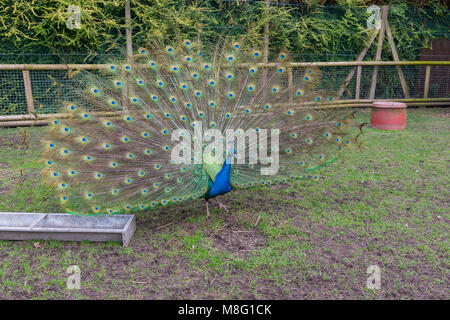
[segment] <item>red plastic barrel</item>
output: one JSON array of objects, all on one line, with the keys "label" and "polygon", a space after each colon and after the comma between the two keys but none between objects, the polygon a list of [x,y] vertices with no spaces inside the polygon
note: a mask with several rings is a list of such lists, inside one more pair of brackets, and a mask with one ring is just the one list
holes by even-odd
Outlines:
[{"label": "red plastic barrel", "polygon": [[406,126],[406,104],[399,102],[374,102],[373,105],[371,115],[371,127],[372,127],[384,130],[404,130]]}]

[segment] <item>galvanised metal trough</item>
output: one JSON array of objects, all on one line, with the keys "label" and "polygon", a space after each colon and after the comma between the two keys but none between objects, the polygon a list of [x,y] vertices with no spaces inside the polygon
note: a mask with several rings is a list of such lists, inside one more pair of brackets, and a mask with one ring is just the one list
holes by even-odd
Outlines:
[{"label": "galvanised metal trough", "polygon": [[28,213],[0,212],[0,239],[7,240],[29,240],[31,239],[40,240],[89,241],[121,241],[124,247],[128,245],[136,229],[135,215],[88,216],[80,216],[64,213]]}]

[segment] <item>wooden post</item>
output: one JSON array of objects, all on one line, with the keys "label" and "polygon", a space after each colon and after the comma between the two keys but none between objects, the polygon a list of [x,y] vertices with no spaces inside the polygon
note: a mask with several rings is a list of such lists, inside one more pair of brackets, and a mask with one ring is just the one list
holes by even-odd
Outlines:
[{"label": "wooden post", "polygon": [[[386,19],[386,33],[389,40],[390,45],[394,60],[395,61],[399,61],[399,57],[397,52],[392,34],[390,28],[389,22]],[[400,66],[396,66],[402,88],[405,98],[410,98],[408,90],[403,72]]]},{"label": "wooden post", "polygon": [[126,42],[127,54],[127,58],[130,59],[131,58],[133,53],[132,44],[131,20],[130,0],[125,1],[125,18],[127,27],[126,28]]},{"label": "wooden post", "polygon": [[[125,5],[125,9],[126,31],[126,47],[127,59],[128,63],[130,62],[133,54],[132,42],[131,21],[131,16],[130,1],[132,0],[126,0]],[[122,107],[125,112],[128,108],[128,85],[127,83],[129,78],[127,74],[123,71],[121,73],[122,77],[126,80],[123,88],[121,97],[122,101]]]},{"label": "wooden post", "polygon": [[267,83],[268,68],[267,68],[269,52],[269,22],[267,21],[269,17],[270,1],[271,0],[266,0],[265,3],[265,17],[266,21],[264,25],[264,32],[263,53],[263,58],[265,66],[263,70],[263,84]]},{"label": "wooden post", "polygon": [[294,96],[293,87],[293,76],[292,71],[293,73],[292,67],[288,67],[288,89],[289,99],[289,103],[292,103],[293,101]]},{"label": "wooden post", "polygon": [[202,29],[200,24],[198,21],[197,26],[197,54],[199,55],[201,52],[201,31]]},{"label": "wooden post", "polygon": [[264,25],[264,36],[263,51],[264,49],[263,55],[264,63],[268,63],[269,47],[269,23],[267,20],[269,16],[270,2],[270,0],[266,0],[265,3],[265,17],[266,21]]},{"label": "wooden post", "polygon": [[362,67],[360,66],[358,66],[357,69],[356,85],[355,94],[355,99],[358,100],[360,99],[360,91],[361,79]]},{"label": "wooden post", "polygon": [[31,83],[30,79],[30,75],[28,70],[23,70],[22,72],[25,91],[26,100],[28,112],[29,114],[34,113],[34,104],[33,100]]},{"label": "wooden post", "polygon": [[424,87],[424,99],[428,98],[429,87],[429,83],[430,79],[431,68],[430,66],[426,66],[425,80]]},{"label": "wooden post", "polygon": [[[379,61],[381,58],[383,44],[384,40],[384,36],[389,6],[383,6],[382,9],[382,22],[378,38],[377,49],[375,59],[375,61]],[[372,79],[371,87],[369,97],[369,99],[374,99],[375,95],[376,85],[378,70],[379,66],[375,66],[374,69]]]}]

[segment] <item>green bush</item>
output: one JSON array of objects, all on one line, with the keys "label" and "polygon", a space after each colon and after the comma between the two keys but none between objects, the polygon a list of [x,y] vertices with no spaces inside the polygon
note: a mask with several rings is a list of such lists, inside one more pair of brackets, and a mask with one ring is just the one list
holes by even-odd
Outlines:
[{"label": "green bush", "polygon": [[[202,31],[202,44],[212,44],[220,35],[245,36],[253,43],[261,45],[265,22],[269,22],[271,48],[274,52],[285,47],[296,53],[298,59],[311,60],[352,60],[364,46],[372,30],[366,28],[366,7],[372,3],[382,4],[390,2],[391,6],[389,19],[401,59],[416,59],[419,48],[428,45],[429,39],[437,37],[448,37],[447,7],[439,1],[388,1],[344,0],[328,1],[314,0],[273,2],[266,17],[264,1],[182,0],[131,0],[133,40],[135,47],[142,45],[155,38],[165,41],[174,41],[177,36],[196,39],[199,27]],[[58,0],[40,1],[18,0],[0,0],[0,36],[2,43],[0,50],[0,63],[88,62],[105,61],[105,56],[122,54],[125,43],[124,0]],[[70,30],[65,24],[70,15],[66,8],[73,3],[81,8],[81,28]]]}]

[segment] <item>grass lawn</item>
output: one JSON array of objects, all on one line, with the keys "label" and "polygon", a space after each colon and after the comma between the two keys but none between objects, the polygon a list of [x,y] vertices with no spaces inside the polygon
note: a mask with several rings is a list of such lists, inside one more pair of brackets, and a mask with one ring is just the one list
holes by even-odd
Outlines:
[{"label": "grass lawn", "polygon": [[[194,201],[142,213],[137,216],[137,231],[128,249],[115,242],[103,243],[40,241],[0,241],[0,299],[181,299],[433,299],[449,299],[449,293],[449,150],[450,112],[446,109],[409,109],[406,131],[382,131],[366,127],[361,151],[356,149],[331,165],[321,169],[319,181],[298,181],[291,185],[234,192],[219,199],[231,209],[228,214],[211,204],[211,218],[206,218],[204,201]],[[40,182],[39,140],[44,128],[0,129],[0,211],[41,212],[60,212],[51,190]],[[77,264],[81,270],[81,290],[66,289],[66,268]],[[375,264],[381,268],[381,288],[377,290],[366,288],[367,267]],[[368,122],[369,112],[361,110],[358,115],[359,120]],[[28,150],[23,142],[25,130],[29,133]]]}]

